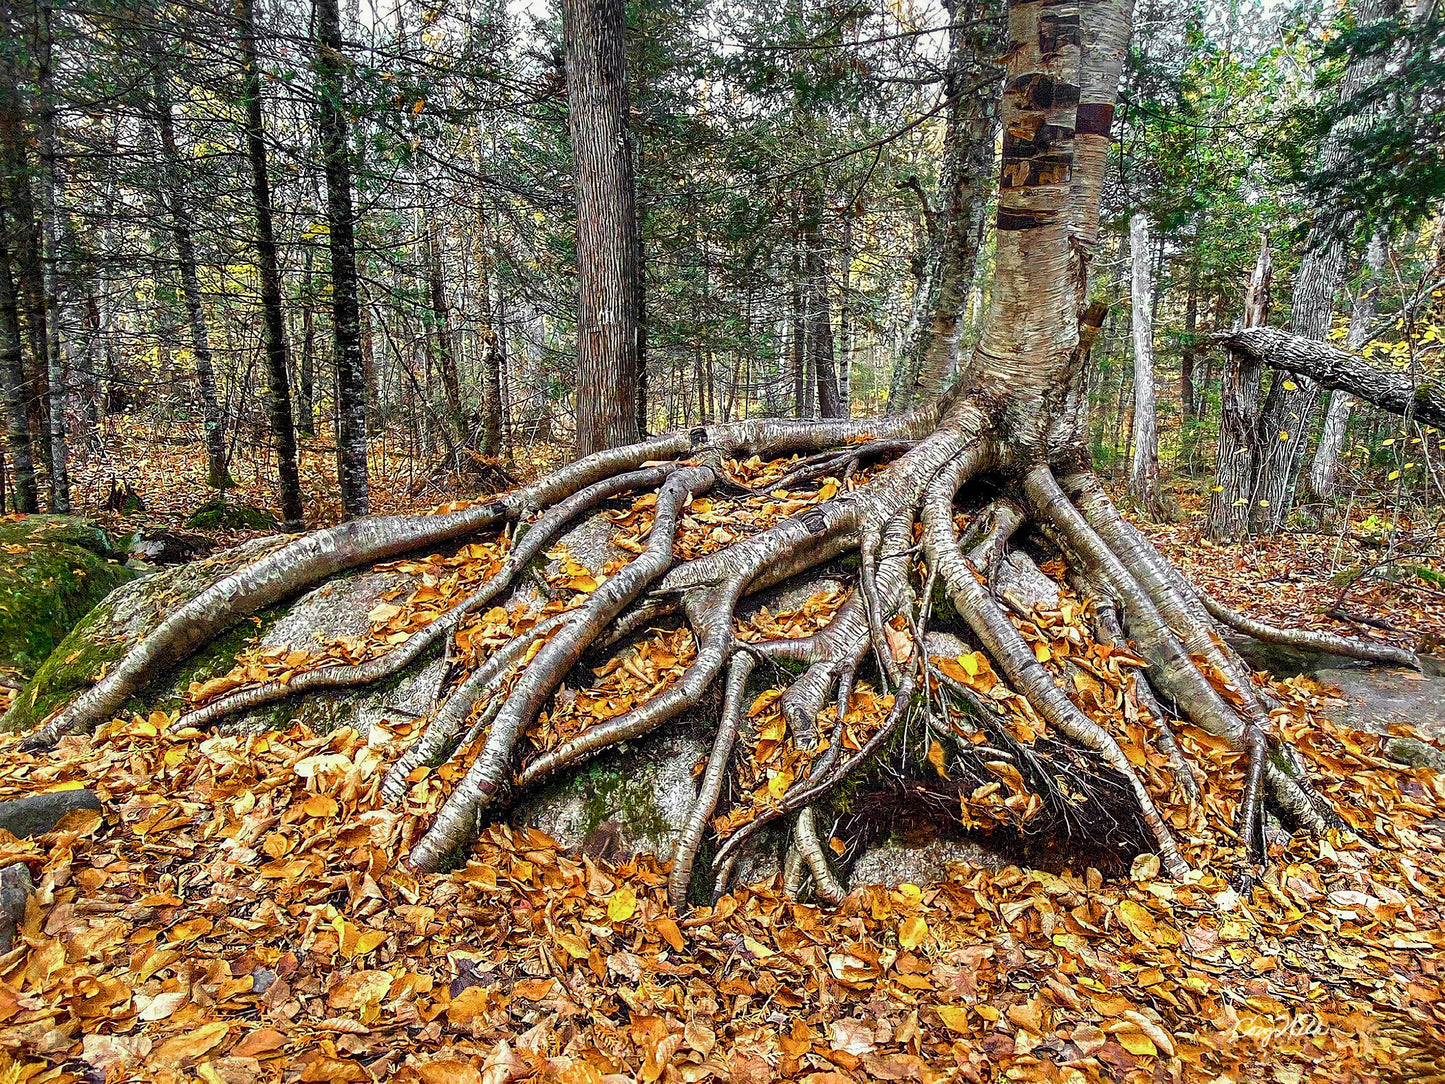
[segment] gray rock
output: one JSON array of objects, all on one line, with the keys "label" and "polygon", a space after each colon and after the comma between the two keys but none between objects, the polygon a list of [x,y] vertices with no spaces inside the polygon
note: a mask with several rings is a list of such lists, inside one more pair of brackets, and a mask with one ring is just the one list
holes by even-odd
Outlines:
[{"label": "gray rock", "polygon": [[1384,751],[1387,756],[1396,761],[1413,768],[1427,768],[1437,772],[1445,770],[1445,752],[1436,747],[1414,738],[1392,737],[1384,743]]},{"label": "gray rock", "polygon": [[907,882],[922,886],[947,880],[951,866],[962,864],[973,868],[998,871],[1013,863],[1009,858],[974,840],[936,840],[920,843],[892,840],[866,851],[854,865],[849,878],[850,889],[873,884],[892,888]]},{"label": "gray rock", "polygon": [[1339,688],[1346,705],[1339,720],[1358,729],[1385,735],[1393,723],[1407,724],[1428,740],[1445,740],[1445,678],[1408,671],[1371,667],[1330,667],[1316,671],[1314,676],[1321,683]]},{"label": "gray rock", "polygon": [[86,809],[100,810],[102,806],[95,792],[83,789],[72,789],[35,794],[16,799],[0,802],[0,828],[20,838],[30,838],[43,835],[53,830],[58,822],[65,814],[75,810]]},{"label": "gray rock", "polygon": [[22,863],[14,863],[0,869],[0,953],[8,952],[13,947],[16,930],[24,921],[28,900],[35,887],[27,867]]}]

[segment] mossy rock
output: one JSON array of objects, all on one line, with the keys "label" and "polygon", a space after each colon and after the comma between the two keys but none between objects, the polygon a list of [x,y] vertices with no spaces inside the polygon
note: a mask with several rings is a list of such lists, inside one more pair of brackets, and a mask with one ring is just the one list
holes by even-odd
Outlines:
[{"label": "mossy rock", "polygon": [[280,525],[271,513],[253,506],[227,501],[223,498],[216,498],[204,504],[186,519],[186,527],[205,530],[220,529],[258,531],[276,531]]},{"label": "mossy rock", "polygon": [[91,522],[76,517],[33,515],[0,519],[0,669],[27,678],[34,674],[55,647],[88,612],[115,588],[134,579],[140,573],[124,564],[107,534]]}]

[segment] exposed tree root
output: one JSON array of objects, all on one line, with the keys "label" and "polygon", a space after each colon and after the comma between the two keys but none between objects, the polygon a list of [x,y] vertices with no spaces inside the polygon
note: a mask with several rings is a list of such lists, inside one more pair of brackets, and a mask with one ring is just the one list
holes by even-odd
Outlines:
[{"label": "exposed tree root", "polygon": [[[104,721],[149,679],[237,619],[343,570],[508,524],[516,537],[500,569],[463,601],[394,650],[360,665],[328,667],[222,698],[184,716],[192,726],[310,690],[364,684],[399,672],[456,630],[466,615],[519,589],[521,575],[572,523],[623,493],[657,489],[654,518],[646,547],[571,609],[529,621],[454,686],[386,775],[380,791],[387,801],[401,802],[427,768],[457,757],[470,761],[406,860],[417,871],[436,870],[464,846],[506,795],[573,769],[605,750],[649,734],[702,703],[710,688],[723,682],[721,714],[692,809],[675,847],[668,894],[682,908],[749,720],[750,684],[762,670],[792,666],[776,700],[804,772],[720,839],[712,864],[714,889],[724,891],[739,854],[767,828],[788,817],[783,868],[786,884],[831,903],[844,893],[819,824],[835,815],[835,790],[881,757],[903,769],[930,760],[964,797],[1004,764],[1043,802],[1028,807],[1069,835],[1089,836],[1088,802],[1132,813],[1103,817],[1181,876],[1188,868],[1158,802],[1116,737],[1057,682],[1016,625],[1030,621],[1041,574],[1015,542],[1030,524],[1058,550],[1091,611],[1097,642],[1135,650],[1146,666],[1133,690],[1169,771],[1148,778],[1197,804],[1200,784],[1169,724],[1170,713],[1241,751],[1247,759],[1236,830],[1253,861],[1263,861],[1265,802],[1291,822],[1316,831],[1333,822],[1333,812],[1308,783],[1299,758],[1275,733],[1268,700],[1214,622],[1264,629],[1203,599],[1118,512],[1090,473],[1075,471],[1059,482],[1047,464],[1010,474],[986,411],[962,399],[940,424],[933,414],[887,423],[760,423],[715,427],[590,457],[552,479],[485,505],[445,515],[360,521],[298,540],[214,585],[161,624],[103,680],[45,728],[43,738]],[[632,708],[538,752],[526,735],[586,653],[608,649],[663,619],[686,621],[697,653],[678,679]],[[725,460],[742,454],[806,456],[764,491],[834,478],[837,494],[706,556],[678,560],[680,520],[694,499],[728,482]],[[734,620],[743,597],[851,555],[858,559],[854,588],[812,634],[789,639],[740,639]],[[1016,736],[994,702],[940,670],[935,654],[961,636],[975,644],[1051,735],[1037,741]],[[1398,650],[1270,629],[1265,637],[1382,661],[1406,661]],[[986,471],[1000,492],[959,527],[961,489]],[[881,707],[860,732],[854,707],[859,687]],[[856,468],[896,457],[861,483]],[[939,747],[953,749],[948,768],[936,759]]]},{"label": "exposed tree root", "polygon": [[1218,602],[1202,590],[1198,596],[1211,617],[1236,630],[1263,642],[1342,656],[1377,663],[1391,664],[1421,669],[1420,659],[1414,652],[1388,644],[1346,637],[1326,632],[1304,630],[1282,629],[1249,617]]}]

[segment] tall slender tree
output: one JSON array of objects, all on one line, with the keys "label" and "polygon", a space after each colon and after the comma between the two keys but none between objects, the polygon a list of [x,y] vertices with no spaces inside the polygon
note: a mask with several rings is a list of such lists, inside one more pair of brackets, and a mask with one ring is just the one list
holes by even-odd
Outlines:
[{"label": "tall slender tree", "polygon": [[1134,392],[1133,449],[1128,486],[1129,495],[1137,507],[1151,518],[1160,518],[1163,509],[1159,481],[1159,451],[1154,372],[1154,288],[1152,272],[1154,248],[1151,243],[1148,216],[1139,210],[1130,218],[1131,282],[1131,322],[1134,353]]},{"label": "tall slender tree", "polygon": [[293,532],[305,529],[289,381],[289,361],[277,247],[274,235],[272,205],[266,153],[260,68],[257,55],[255,14],[252,0],[238,0],[236,10],[243,69],[243,90],[247,152],[251,176],[251,194],[263,318],[263,334],[271,440],[276,453],[280,501],[284,526]]},{"label": "tall slender tree", "polygon": [[367,451],[367,383],[362,351],[361,314],[358,281],[346,88],[347,61],[344,53],[337,0],[314,0],[317,51],[315,65],[320,139],[326,179],[326,215],[328,227],[336,392],[338,471],[343,507],[348,516],[365,516],[369,510]]}]

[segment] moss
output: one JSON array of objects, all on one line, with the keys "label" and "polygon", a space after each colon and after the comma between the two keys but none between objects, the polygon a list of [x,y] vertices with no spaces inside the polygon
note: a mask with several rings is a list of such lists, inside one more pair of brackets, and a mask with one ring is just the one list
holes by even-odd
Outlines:
[{"label": "moss", "polygon": [[634,832],[658,840],[665,838],[671,831],[667,821],[657,804],[654,779],[646,772],[620,770],[616,763],[628,753],[625,747],[619,747],[615,754],[602,762],[595,762],[582,771],[572,786],[581,791],[585,797],[584,835],[590,838],[605,821],[614,820],[622,821]]},{"label": "moss", "polygon": [[204,504],[188,517],[185,524],[192,529],[223,529],[273,531],[278,529],[278,522],[269,512],[252,506],[227,501],[221,496]]},{"label": "moss", "polygon": [[92,524],[69,517],[34,516],[0,522],[0,667],[30,678],[70,631],[113,589],[135,578],[137,571],[108,558],[113,551],[109,538]]}]

